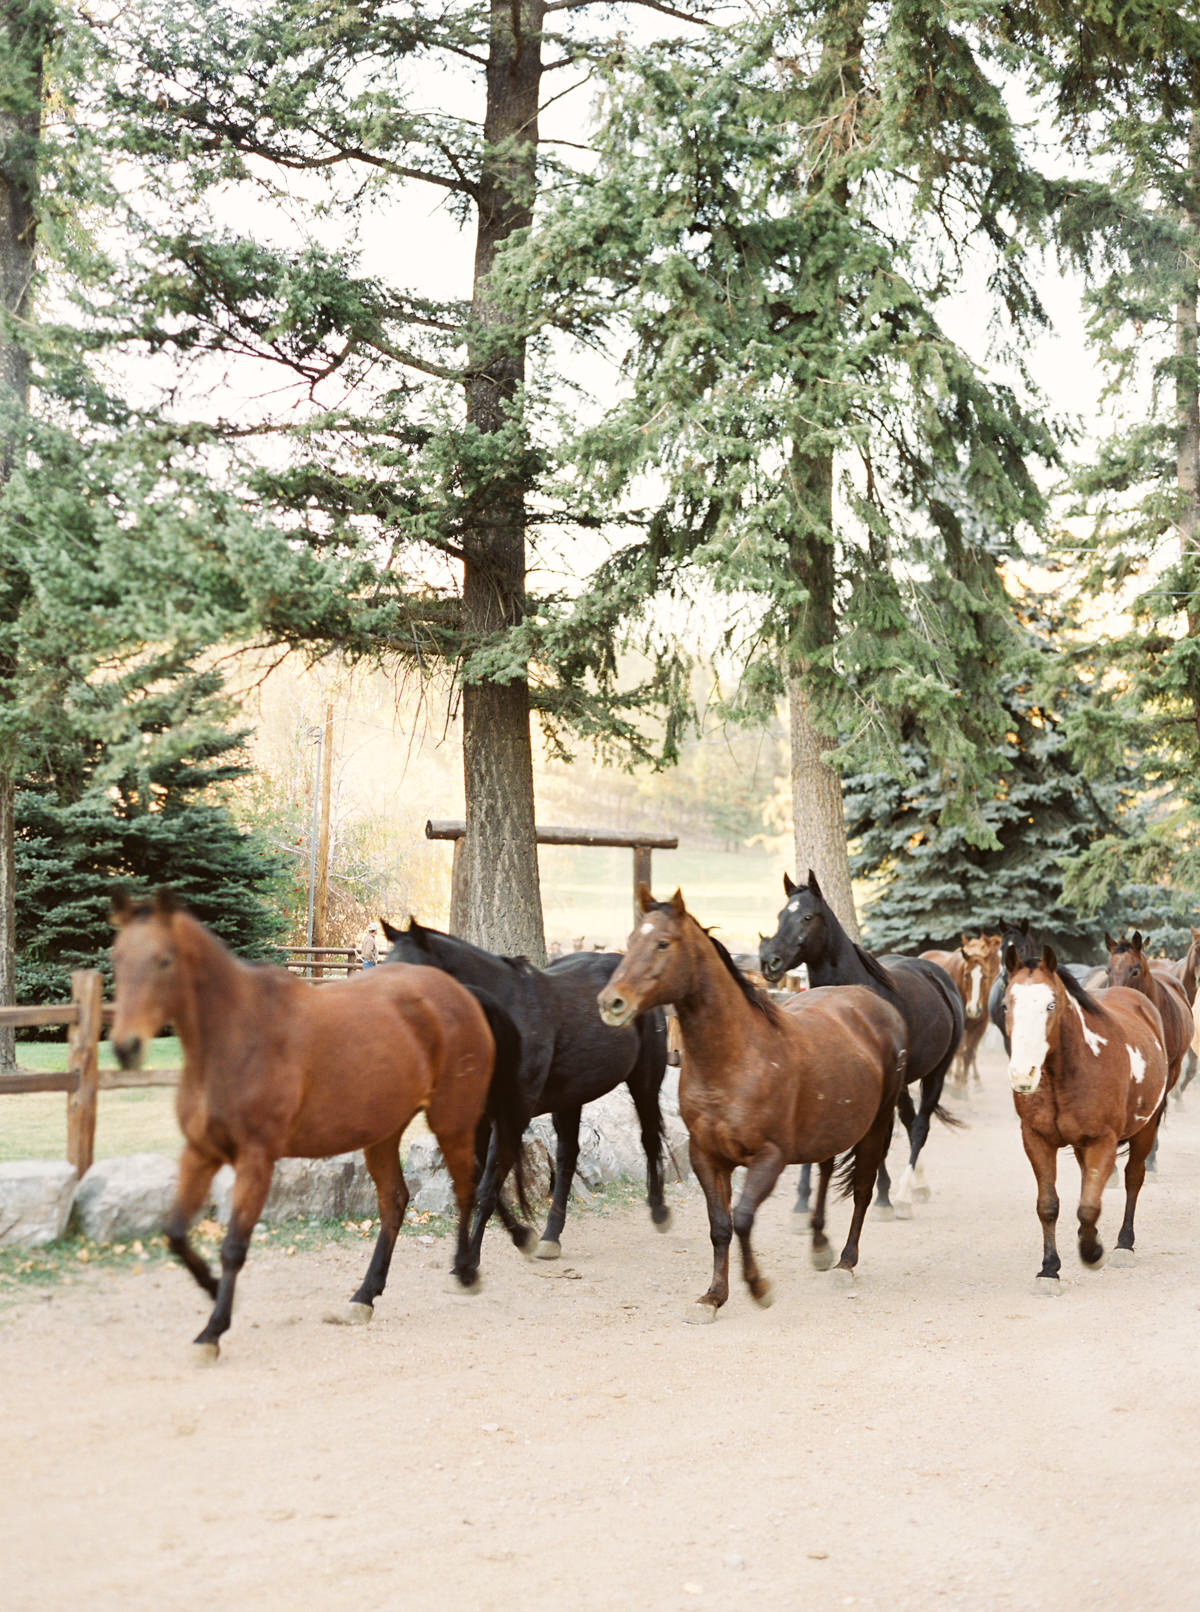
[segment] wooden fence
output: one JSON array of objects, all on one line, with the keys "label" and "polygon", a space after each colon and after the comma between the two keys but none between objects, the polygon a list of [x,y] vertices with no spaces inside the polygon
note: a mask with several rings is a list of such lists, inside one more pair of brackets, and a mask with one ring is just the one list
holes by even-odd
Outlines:
[{"label": "wooden fence", "polygon": [[64,1071],[19,1070],[0,1074],[0,1095],[33,1092],[64,1092],[67,1097],[67,1158],[81,1178],[93,1162],[98,1101],[100,1090],[178,1085],[179,1069],[99,1070],[98,1051],[102,1026],[112,1021],[112,1008],[104,1006],[102,976],[98,970],[80,970],[71,974],[71,1001],[65,1004],[0,1007],[0,1025],[16,1028],[60,1026],[68,1028],[68,1068]]},{"label": "wooden fence", "polygon": [[292,946],[282,948],[286,957],[286,965],[289,970],[308,978],[349,976],[357,971],[359,966],[357,947]]}]

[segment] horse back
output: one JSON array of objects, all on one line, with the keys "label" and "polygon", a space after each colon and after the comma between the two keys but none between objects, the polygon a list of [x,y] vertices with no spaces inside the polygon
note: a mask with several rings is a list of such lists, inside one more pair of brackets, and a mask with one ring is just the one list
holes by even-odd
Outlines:
[{"label": "horse back", "polygon": [[890,955],[877,959],[892,977],[899,1009],[908,1029],[908,1081],[914,1081],[947,1064],[961,1041],[965,1025],[965,1012],[960,992],[955,982],[941,966],[927,959]]},{"label": "horse back", "polygon": [[1116,1084],[1123,1113],[1117,1134],[1123,1140],[1142,1127],[1157,1109],[1168,1087],[1168,1060],[1162,1016],[1152,1000],[1142,992],[1128,987],[1112,987],[1099,995],[1106,1022],[1096,1018],[1092,1025],[1093,1055],[1102,1078]]}]

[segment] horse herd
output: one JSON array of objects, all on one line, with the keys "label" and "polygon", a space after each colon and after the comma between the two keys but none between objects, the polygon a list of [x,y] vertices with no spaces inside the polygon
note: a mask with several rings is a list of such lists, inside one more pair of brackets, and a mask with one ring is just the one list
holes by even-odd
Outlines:
[{"label": "horse herd", "polygon": [[[705,1195],[713,1250],[712,1278],[688,1318],[711,1322],[729,1295],[729,1248],[736,1233],[745,1283],[759,1305],[773,1297],[750,1244],[755,1213],[789,1163],[801,1164],[797,1207],[809,1214],[812,1262],[824,1271],[836,1263],[823,1227],[831,1181],[854,1199],[850,1228],[834,1274],[852,1286],[866,1210],[907,1215],[923,1188],[919,1158],[933,1117],[957,1125],[940,1101],[948,1071],[967,1083],[989,1015],[1003,1033],[1024,1146],[1035,1173],[1044,1247],[1039,1288],[1058,1290],[1056,1155],[1071,1146],[1082,1170],[1078,1250],[1086,1266],[1104,1257],[1096,1231],[1103,1188],[1125,1143],[1125,1211],[1114,1258],[1132,1258],[1135,1206],[1166,1103],[1192,1042],[1200,931],[1178,965],[1146,958],[1140,934],[1110,944],[1104,970],[1061,968],[1051,948],[1037,945],[1027,922],[947,952],[876,958],[850,940],[811,873],[803,886],[784,876],[786,902],[757,962],[768,988],[803,963],[812,988],[789,996],[762,987],[687,910],[680,891],[665,903],[638,889],[639,918],[623,953],[572,953],[540,969],[418,924],[383,926],[391,947],[384,965],[317,988],[277,967],[243,963],[163,891],[147,902],[114,897],[115,1052],[124,1067],[136,1066],[149,1039],[172,1024],[184,1050],[176,1113],[185,1139],[166,1240],[215,1304],[195,1346],[213,1360],[231,1320],[235,1286],[278,1159],[361,1150],[377,1191],[381,1227],[365,1277],[339,1320],[368,1321],[384,1285],[409,1196],[399,1156],[404,1129],[423,1111],[451,1177],[459,1216],[452,1278],[466,1292],[477,1287],[483,1231],[496,1212],[517,1247],[538,1258],[557,1259],[578,1152],[581,1106],[625,1082],[636,1106],[647,1163],[647,1196],[654,1225],[666,1229],[660,1091],[667,1061],[666,1006],[673,1006],[682,1051],[678,1100],[693,1168]],[[557,1137],[552,1202],[539,1239],[500,1194],[511,1176],[517,1207],[528,1215],[521,1140],[529,1119],[549,1112]],[[188,1232],[222,1164],[234,1166],[234,1189],[218,1277],[189,1242]],[[885,1163],[897,1112],[908,1134],[908,1163],[894,1190]],[[732,1171],[745,1166],[744,1182],[733,1204]],[[819,1182],[808,1213],[812,1164]]]}]

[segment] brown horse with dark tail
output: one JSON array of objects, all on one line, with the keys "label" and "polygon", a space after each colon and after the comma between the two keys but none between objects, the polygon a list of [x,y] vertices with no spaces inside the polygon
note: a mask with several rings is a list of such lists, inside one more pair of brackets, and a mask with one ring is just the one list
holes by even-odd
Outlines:
[{"label": "brown horse with dark tail", "polygon": [[[905,1077],[907,1035],[901,1015],[875,992],[854,986],[812,990],[796,995],[782,1009],[744,978],[725,949],[688,914],[679,890],[668,903],[655,903],[644,884],[637,893],[642,920],[629,938],[624,959],[598,997],[601,1015],[609,1025],[621,1025],[655,1004],[675,1003],[681,1035],[680,1112],[688,1128],[691,1161],[706,1198],[714,1257],[712,1282],[692,1309],[689,1319],[710,1322],[728,1298],[729,1244],[737,1232],[745,1280],[755,1301],[770,1304],[772,1285],[760,1272],[749,1241],[755,1214],[788,1163],[806,1161],[820,1164],[818,1197],[811,1219],[813,1264],[827,1270],[834,1258],[824,1231],[826,1197],[837,1154],[844,1153],[855,1202],[851,1225],[838,1267],[852,1283],[860,1233],[879,1165],[890,1140],[896,1102]],[[742,1194],[731,1215],[731,1173],[740,1165],[748,1167]]]},{"label": "brown horse with dark tail", "polygon": [[[388,964],[318,988],[277,967],[244,964],[166,893],[137,905],[121,894],[113,901],[115,1000],[113,1046],[123,1067],[137,1066],[146,1043],[170,1023],[184,1048],[176,1112],[185,1138],[176,1194],[166,1227],[169,1246],[216,1304],[195,1344],[213,1360],[229,1327],[236,1281],[280,1157],[324,1157],[361,1148],[377,1192],[381,1228],[370,1264],[345,1319],[368,1320],[384,1284],[409,1195],[400,1164],[400,1138],[415,1115],[422,1110],[441,1150],[453,1183],[459,1218],[454,1275],[466,1291],[478,1282],[478,1266],[467,1245],[476,1158],[489,1117],[499,1129],[504,1159],[517,1165],[520,1192],[519,1038],[502,1009],[479,999],[439,970]],[[232,1210],[222,1249],[219,1281],[188,1240],[188,1227],[205,1202],[215,1173],[226,1162],[234,1167]]]}]

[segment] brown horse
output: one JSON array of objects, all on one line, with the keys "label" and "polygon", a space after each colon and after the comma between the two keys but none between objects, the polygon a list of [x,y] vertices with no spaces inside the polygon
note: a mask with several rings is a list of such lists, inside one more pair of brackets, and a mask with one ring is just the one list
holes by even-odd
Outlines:
[{"label": "brown horse", "polygon": [[1086,1267],[1097,1267],[1105,1254],[1097,1233],[1103,1190],[1113,1168],[1119,1142],[1130,1143],[1125,1175],[1126,1205],[1113,1262],[1132,1259],[1135,1208],[1145,1174],[1145,1162],[1157,1132],[1168,1088],[1161,1017],[1154,1005],[1139,991],[1114,987],[1095,999],[1071,975],[1059,970],[1053,949],[1044,946],[1040,959],[1023,959],[1011,944],[1004,955],[1009,982],[1003,1003],[1010,1044],[1010,1075],[1024,1146],[1038,1182],[1037,1210],[1043,1231],[1044,1249],[1039,1291],[1056,1292],[1061,1263],[1054,1238],[1059,1205],[1056,1189],[1057,1153],[1067,1145],[1073,1149],[1081,1171],[1082,1185],[1078,1211],[1080,1256]]},{"label": "brown horse", "polygon": [[[1169,970],[1180,982],[1190,1005],[1194,1008],[1200,976],[1200,930],[1192,925],[1189,947],[1184,957],[1169,964]],[[1174,1090],[1174,1097],[1179,1100],[1194,1076],[1200,1057],[1200,1013],[1193,1011],[1194,1033],[1179,1080]]]},{"label": "brown horse", "polygon": [[964,1030],[949,1076],[949,1081],[960,1093],[965,1092],[971,1074],[976,1085],[982,1085],[977,1064],[978,1049],[989,1022],[987,1012],[989,996],[1000,969],[1001,938],[997,935],[986,935],[970,940],[964,934],[960,948],[954,951],[929,950],[921,953],[921,957],[937,964],[949,975],[963,1000],[964,1010]]},{"label": "brown horse", "polygon": [[[683,1046],[679,1109],[688,1129],[691,1161],[706,1197],[714,1259],[711,1286],[691,1310],[689,1320],[712,1321],[728,1297],[729,1247],[734,1230],[739,1238],[744,1276],[753,1298],[762,1306],[771,1303],[772,1285],[759,1272],[749,1241],[755,1214],[788,1163],[806,1161],[820,1164],[819,1190],[811,1221],[813,1263],[821,1270],[832,1265],[832,1250],[823,1233],[826,1196],[837,1153],[848,1152],[843,1179],[852,1181],[855,1211],[838,1267],[852,1283],[859,1237],[878,1167],[888,1149],[897,1099],[905,1078],[908,1033],[897,1010],[861,985],[809,990],[779,1007],[744,978],[725,949],[688,914],[678,889],[668,903],[655,903],[644,884],[637,891],[642,920],[629,938],[624,959],[598,997],[603,1019],[620,1026],[654,1004],[675,1003]],[[748,1169],[741,1197],[731,1216],[731,1172],[743,1164]]]},{"label": "brown horse", "polygon": [[1142,933],[1136,931],[1131,938],[1115,940],[1106,934],[1105,943],[1109,953],[1107,977],[1110,987],[1126,987],[1144,994],[1157,1008],[1163,1024],[1163,1043],[1168,1069],[1168,1091],[1174,1088],[1178,1080],[1184,1057],[1190,1047],[1194,1032],[1193,1014],[1182,983],[1173,973],[1171,963],[1155,963],[1144,954]]},{"label": "brown horse", "polygon": [[[163,891],[150,903],[113,898],[115,1015],[111,1041],[123,1067],[137,1066],[145,1044],[167,1024],[174,1025],[185,1055],[175,1106],[185,1140],[175,1197],[166,1228],[169,1246],[216,1304],[195,1344],[212,1360],[231,1319],[235,1283],[280,1157],[322,1157],[361,1148],[377,1190],[381,1226],[373,1257],[346,1319],[368,1321],[384,1284],[409,1195],[398,1156],[402,1133],[423,1109],[453,1181],[460,1222],[454,1274],[465,1290],[474,1287],[479,1272],[467,1256],[477,1135],[488,1113],[501,1131],[506,1156],[520,1165],[515,1083],[520,1042],[505,1015],[436,969],[388,965],[318,988],[277,967],[244,964]],[[203,1205],[217,1169],[226,1162],[234,1167],[232,1210],[222,1247],[220,1282],[188,1241],[188,1227]]]}]

